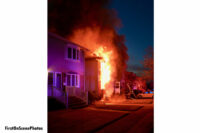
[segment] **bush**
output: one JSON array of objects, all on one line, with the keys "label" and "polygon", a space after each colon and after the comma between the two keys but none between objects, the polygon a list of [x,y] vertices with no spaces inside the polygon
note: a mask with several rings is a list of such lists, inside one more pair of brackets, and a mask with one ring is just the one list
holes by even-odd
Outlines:
[{"label": "bush", "polygon": [[88,91],[88,103],[91,104],[95,101],[96,101],[101,99],[101,95],[100,97],[96,91]]}]

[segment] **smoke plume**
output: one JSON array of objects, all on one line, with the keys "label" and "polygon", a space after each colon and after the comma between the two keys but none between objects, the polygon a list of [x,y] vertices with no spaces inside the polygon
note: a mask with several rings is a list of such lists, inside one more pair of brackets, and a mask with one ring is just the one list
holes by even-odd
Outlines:
[{"label": "smoke plume", "polygon": [[89,50],[94,51],[101,48],[105,54],[107,52],[111,53],[109,61],[110,61],[112,67],[112,71],[111,75],[113,80],[120,80],[123,74],[126,69],[126,63],[128,59],[127,50],[125,44],[125,38],[123,35],[119,35],[115,30],[121,27],[121,22],[117,15],[115,11],[109,8],[110,0],[48,0],[48,27],[49,31],[56,33],[76,43],[89,49]]}]

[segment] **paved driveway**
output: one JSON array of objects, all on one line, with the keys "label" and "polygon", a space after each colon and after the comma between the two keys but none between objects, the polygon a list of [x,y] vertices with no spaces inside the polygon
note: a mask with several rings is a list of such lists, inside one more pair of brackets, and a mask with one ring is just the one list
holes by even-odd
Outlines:
[{"label": "paved driveway", "polygon": [[132,133],[153,133],[153,104],[130,104],[125,103],[117,104],[107,103],[109,104],[90,106],[88,107],[83,109],[73,110],[64,110],[49,112],[48,115],[48,132],[51,133],[84,133],[88,132],[111,133],[127,133],[125,132]]}]

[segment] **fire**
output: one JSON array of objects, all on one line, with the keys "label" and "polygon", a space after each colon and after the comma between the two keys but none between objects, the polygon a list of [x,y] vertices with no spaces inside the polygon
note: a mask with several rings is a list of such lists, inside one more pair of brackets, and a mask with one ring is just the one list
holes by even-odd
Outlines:
[{"label": "fire", "polygon": [[[84,47],[91,51],[92,53],[96,53],[100,57],[104,59],[100,60],[99,59],[101,68],[100,69],[101,72],[100,77],[101,83],[99,82],[100,89],[104,89],[107,96],[111,96],[114,90],[113,84],[115,80],[121,80],[123,73],[126,69],[126,63],[128,59],[127,49],[124,43],[125,39],[124,35],[119,35],[116,29],[119,29],[122,24],[116,13],[113,9],[107,8],[109,4],[109,0],[96,0],[96,2],[92,0],[86,1],[76,1],[75,3],[71,1],[67,2],[63,0],[61,1],[51,0],[50,3],[55,6],[50,6],[49,15],[49,24],[48,29],[52,32],[58,33],[63,36],[65,36],[67,40],[71,41]],[[59,9],[60,4],[61,6],[66,7],[64,11]],[[79,7],[75,10],[74,6]]]},{"label": "fire", "polygon": [[100,68],[101,66],[100,70],[101,72],[100,76],[101,84],[101,89],[105,89],[107,84],[109,84],[111,79],[111,65],[109,56],[110,58],[112,54],[112,51],[107,52],[104,50],[105,49],[101,47],[94,52],[97,56],[103,57],[102,58],[102,60],[100,60]]},{"label": "fire", "polygon": [[123,43],[123,38],[122,38],[118,35],[116,33],[113,29],[105,28],[106,29],[96,26],[98,27],[86,28],[82,28],[74,30],[72,35],[68,37],[69,40],[82,46],[88,49],[91,51],[90,56],[95,56],[99,57],[98,60],[100,64],[99,84],[101,84],[99,86],[101,90],[104,90],[105,97],[109,97],[113,94],[114,90],[114,81],[119,78],[125,68],[126,56],[126,48]]}]

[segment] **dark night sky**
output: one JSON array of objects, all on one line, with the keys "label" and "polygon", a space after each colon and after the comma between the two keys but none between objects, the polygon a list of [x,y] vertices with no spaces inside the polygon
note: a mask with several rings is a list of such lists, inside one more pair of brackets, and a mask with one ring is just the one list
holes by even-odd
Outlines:
[{"label": "dark night sky", "polygon": [[[114,8],[117,12],[118,17],[120,18],[122,22],[122,26],[118,31],[119,34],[124,34],[126,39],[126,43],[125,43],[128,49],[129,61],[128,60],[129,71],[140,72],[137,70],[141,70],[140,66],[140,62],[142,61],[145,54],[145,50],[148,46],[152,46],[153,48],[153,0],[112,0],[111,4],[111,8]],[[129,68],[132,67],[132,69]]]}]

